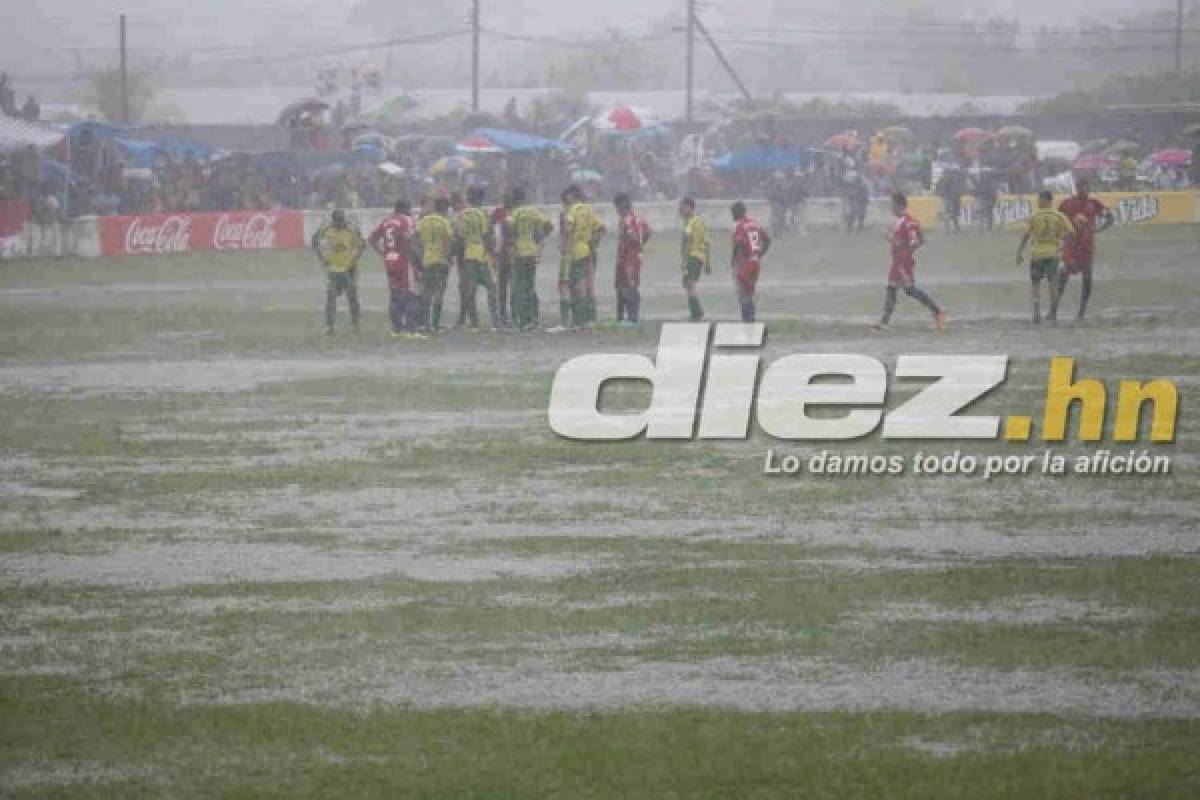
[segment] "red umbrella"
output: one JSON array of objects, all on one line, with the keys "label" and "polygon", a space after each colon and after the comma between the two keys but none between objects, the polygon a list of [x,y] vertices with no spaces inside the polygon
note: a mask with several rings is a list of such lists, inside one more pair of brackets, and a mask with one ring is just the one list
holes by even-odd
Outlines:
[{"label": "red umbrella", "polygon": [[479,135],[475,135],[469,137],[456,145],[457,152],[476,153],[500,153],[504,150],[486,137]]},{"label": "red umbrella", "polygon": [[854,133],[847,131],[830,137],[825,143],[825,148],[838,150],[857,149],[860,145],[859,139]]},{"label": "red umbrella", "polygon": [[1175,148],[1170,148],[1155,152],[1150,157],[1151,163],[1161,166],[1174,167],[1186,167],[1191,165],[1192,161],[1192,153],[1187,150]]},{"label": "red umbrella", "polygon": [[330,106],[328,102],[318,97],[309,97],[292,103],[285,107],[280,113],[277,120],[277,124],[286,125],[294,118],[303,114],[319,112],[327,110]]},{"label": "red umbrella", "polygon": [[1119,160],[1110,154],[1093,152],[1081,155],[1073,164],[1073,168],[1077,170],[1098,171],[1112,168],[1116,166]]},{"label": "red umbrella", "polygon": [[595,129],[613,132],[632,132],[655,127],[661,124],[661,120],[655,112],[647,108],[635,106],[616,105],[591,120]]}]

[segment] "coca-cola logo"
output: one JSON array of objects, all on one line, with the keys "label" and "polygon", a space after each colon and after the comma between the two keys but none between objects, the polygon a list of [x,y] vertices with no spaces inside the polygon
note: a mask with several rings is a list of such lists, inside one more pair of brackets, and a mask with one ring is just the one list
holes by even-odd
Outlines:
[{"label": "coca-cola logo", "polygon": [[157,225],[145,224],[140,216],[133,218],[126,229],[125,238],[125,250],[129,253],[162,253],[185,252],[189,249],[191,220],[184,216],[173,215],[166,217]]},{"label": "coca-cola logo", "polygon": [[221,250],[252,249],[270,249],[275,247],[275,226],[276,218],[274,214],[256,213],[242,219],[232,218],[227,214],[221,214],[214,229],[212,242],[214,249]]}]

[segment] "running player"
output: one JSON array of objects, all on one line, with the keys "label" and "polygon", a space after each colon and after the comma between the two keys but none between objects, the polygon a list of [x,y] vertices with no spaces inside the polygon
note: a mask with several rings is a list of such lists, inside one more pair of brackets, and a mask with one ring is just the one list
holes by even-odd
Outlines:
[{"label": "running player", "polygon": [[687,295],[691,322],[700,321],[704,316],[704,311],[697,294],[697,285],[702,271],[711,274],[710,247],[706,225],[696,213],[695,200],[690,197],[684,197],[679,204],[679,212],[683,220],[683,229],[681,253],[683,278],[682,283]]},{"label": "running player", "polygon": [[453,228],[446,216],[450,207],[448,198],[439,197],[434,200],[432,211],[423,215],[417,227],[417,238],[420,249],[422,268],[422,285],[425,313],[425,328],[428,333],[436,335],[439,331],[442,311],[449,270],[449,261],[453,254],[454,244]]},{"label": "running player", "polygon": [[507,217],[506,240],[510,242],[510,257],[514,259],[513,308],[514,321],[521,332],[536,329],[539,320],[538,299],[536,292],[536,273],[542,241],[553,231],[553,225],[545,215],[533,205],[527,205],[523,188],[514,188],[510,198],[510,210]]},{"label": "running player", "polygon": [[619,193],[613,199],[618,218],[618,239],[614,281],[617,304],[617,325],[628,327],[636,326],[640,320],[640,278],[642,249],[651,236],[651,228],[644,219],[635,214],[629,194]]},{"label": "running player", "polygon": [[1060,247],[1067,238],[1073,235],[1074,229],[1069,219],[1062,213],[1054,209],[1052,192],[1043,189],[1038,196],[1038,206],[1029,219],[1017,251],[1016,260],[1018,267],[1023,263],[1026,246],[1031,240],[1033,244],[1030,254],[1031,297],[1033,310],[1033,324],[1040,324],[1040,288],[1043,278],[1047,284],[1050,302],[1050,319],[1053,323],[1058,303],[1058,276]]},{"label": "running player", "polygon": [[564,193],[568,206],[566,216],[567,242],[569,265],[566,277],[571,301],[572,325],[576,328],[588,328],[594,324],[594,300],[588,296],[588,282],[590,270],[594,270],[594,259],[597,245],[606,228],[590,205],[586,203],[582,190],[577,186],[571,184]]},{"label": "running player", "polygon": [[[1061,301],[1069,276],[1073,274],[1080,274],[1082,279],[1082,289],[1079,309],[1076,318],[1077,323],[1084,319],[1092,288],[1092,279],[1095,244],[1095,235],[1111,226],[1115,220],[1110,210],[1089,194],[1090,187],[1087,179],[1080,179],[1077,183],[1077,193],[1060,202],[1059,209],[1072,223],[1076,235],[1066,240],[1063,250],[1063,269],[1058,276],[1058,292],[1057,301]],[[1049,316],[1056,319],[1058,302],[1054,302]]]},{"label": "running player", "polygon": [[768,231],[747,215],[745,204],[739,200],[732,205],[731,214],[735,224],[731,260],[736,286],[742,321],[746,323],[754,323],[756,314],[755,297],[761,259],[769,249],[771,241]]},{"label": "running player", "polygon": [[915,253],[925,242],[924,232],[917,220],[908,213],[906,195],[898,192],[892,195],[892,211],[897,220],[886,236],[891,246],[892,264],[889,272],[882,315],[880,321],[872,325],[872,329],[878,331],[886,330],[894,311],[899,290],[903,289],[906,295],[916,300],[931,312],[936,330],[943,330],[948,316],[927,293],[915,286]]},{"label": "running player", "polygon": [[389,286],[389,311],[393,338],[425,338],[417,331],[421,307],[420,288],[413,256],[415,228],[409,202],[402,198],[395,205],[393,214],[381,222],[368,238],[369,245],[383,258]]},{"label": "running player", "polygon": [[343,209],[336,209],[332,212],[331,223],[322,225],[312,237],[311,245],[327,272],[327,284],[325,310],[326,331],[331,337],[334,333],[337,299],[340,294],[346,294],[354,330],[358,332],[360,312],[356,282],[358,260],[366,246],[359,231],[348,225]]},{"label": "running player", "polygon": [[495,247],[488,214],[483,210],[484,188],[477,186],[469,189],[467,193],[467,206],[457,217],[457,237],[463,265],[459,278],[463,283],[462,298],[469,321],[469,330],[476,332],[480,329],[476,300],[477,288],[481,285],[485,288],[490,320],[493,329],[499,328],[499,324],[494,281],[492,277],[490,261]]}]

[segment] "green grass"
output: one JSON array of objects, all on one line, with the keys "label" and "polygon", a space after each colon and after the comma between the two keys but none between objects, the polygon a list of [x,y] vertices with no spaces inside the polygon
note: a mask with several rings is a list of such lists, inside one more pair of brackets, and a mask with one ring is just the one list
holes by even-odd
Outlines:
[{"label": "green grass", "polygon": [[[322,335],[320,274],[304,252],[0,264],[0,712],[0,796],[645,797],[1192,797],[1200,793],[1197,669],[1200,659],[1196,424],[1189,401],[1199,377],[1198,228],[1123,229],[1103,237],[1090,325],[1032,329],[1024,273],[1012,265],[1013,234],[934,236],[917,274],[954,315],[950,333],[935,338],[916,305],[903,302],[889,337],[870,337],[865,325],[878,311],[887,253],[877,236],[783,239],[766,262],[760,308],[771,330],[763,361],[798,352],[865,352],[891,363],[897,353],[1010,353],[1009,380],[972,413],[1034,414],[1034,443],[776,442],[756,431],[747,441],[572,443],[551,433],[544,415],[555,368],[580,352],[654,351],[659,322],[685,316],[671,236],[654,239],[643,278],[645,324],[634,332],[603,327],[592,336],[450,336],[422,345],[387,338],[380,264],[365,264],[363,334]],[[1041,453],[1035,437],[1050,356],[1075,355],[1080,376],[1177,379],[1183,400],[1176,444],[1151,448],[1174,457],[1171,475],[1149,479],[1104,476],[918,477],[763,476],[764,451]],[[912,669],[916,678],[860,709],[855,694],[776,703],[771,693],[842,675],[864,687],[892,669]],[[704,304],[717,319],[737,313],[722,269],[702,284]],[[646,387],[623,385],[605,394],[605,408],[639,408]],[[544,322],[557,315],[552,268],[539,275]],[[1018,703],[971,694],[970,686],[991,680],[1016,692]],[[611,315],[609,251],[601,254],[601,318]],[[743,706],[696,705],[706,690]],[[897,385],[887,401],[894,408],[916,389]],[[1053,449],[1073,456],[1095,449],[1072,442]]]}]

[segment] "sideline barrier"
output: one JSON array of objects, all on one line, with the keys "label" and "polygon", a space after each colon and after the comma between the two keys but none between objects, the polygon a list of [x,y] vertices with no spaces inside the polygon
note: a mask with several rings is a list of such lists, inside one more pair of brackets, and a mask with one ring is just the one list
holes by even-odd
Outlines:
[{"label": "sideline barrier", "polygon": [[[313,233],[329,218],[329,211],[280,210],[90,217],[49,225],[26,224],[13,249],[13,256],[49,258],[67,256],[89,258],[151,253],[306,248]],[[1200,195],[1193,191],[1175,192],[1101,192],[1094,195],[1113,211],[1120,225],[1200,224]],[[801,214],[803,230],[835,229],[842,224],[842,202],[837,198],[815,198],[803,203]],[[1035,195],[1005,195],[998,198],[995,214],[996,225],[1016,229],[1036,207]],[[657,234],[673,234],[681,230],[676,202],[641,202],[635,206]],[[712,231],[725,232],[734,227],[729,212],[730,200],[700,200],[696,209]],[[940,229],[942,200],[928,195],[910,196],[910,212],[931,232]],[[892,219],[888,197],[871,198],[865,225],[872,227],[889,226]],[[349,209],[346,214],[366,234],[389,213],[388,209]],[[981,224],[973,196],[964,197],[959,222],[964,226]],[[749,214],[767,225],[770,221],[770,206],[763,200],[745,201]],[[616,229],[616,215],[610,202],[595,202],[595,206],[610,232]],[[559,207],[542,205],[542,210],[557,224]],[[1056,194],[1055,206],[1065,197]]]},{"label": "sideline barrier", "polygon": [[[1169,192],[1094,192],[1093,196],[1114,212],[1117,225],[1142,225],[1187,224],[1200,222],[1200,206],[1197,202],[1197,193],[1190,191]],[[994,211],[994,224],[1003,227],[1018,227],[1031,215],[1037,204],[1036,195],[1001,195],[997,201]],[[937,225],[942,218],[942,203],[939,197],[923,195],[911,197],[909,202],[910,212],[926,228]],[[963,196],[958,220],[962,226],[981,225],[979,206],[973,196]],[[1067,195],[1056,193],[1053,204],[1055,208]]]}]

